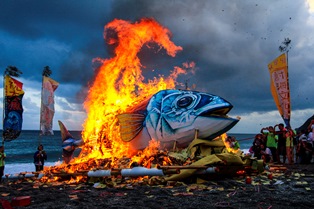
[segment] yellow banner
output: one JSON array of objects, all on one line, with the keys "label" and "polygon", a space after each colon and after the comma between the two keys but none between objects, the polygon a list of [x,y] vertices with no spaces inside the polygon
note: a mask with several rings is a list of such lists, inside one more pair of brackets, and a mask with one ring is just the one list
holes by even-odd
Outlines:
[{"label": "yellow banner", "polygon": [[18,96],[24,94],[24,92],[22,88],[23,87],[23,83],[13,78],[8,75],[6,75],[5,78],[5,96]]},{"label": "yellow banner", "polygon": [[289,87],[288,68],[287,62],[286,55],[287,54],[283,53],[268,65],[269,73],[270,71],[271,83],[271,92],[277,107],[279,111],[287,126],[289,126],[290,117],[291,113],[290,100],[290,91]]}]

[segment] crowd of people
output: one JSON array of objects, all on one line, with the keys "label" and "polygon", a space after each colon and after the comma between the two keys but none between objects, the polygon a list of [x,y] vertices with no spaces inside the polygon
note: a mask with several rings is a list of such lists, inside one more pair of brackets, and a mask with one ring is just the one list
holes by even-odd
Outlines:
[{"label": "crowd of people", "polygon": [[312,157],[314,153],[314,120],[312,120],[307,129],[298,132],[294,130],[289,127],[286,127],[281,123],[274,126],[265,127],[261,129],[260,133],[255,136],[253,143],[249,151],[250,154],[258,159],[262,159],[266,163],[273,162],[271,163],[286,164],[284,163],[292,164],[296,163],[303,164],[307,164],[311,163]]}]

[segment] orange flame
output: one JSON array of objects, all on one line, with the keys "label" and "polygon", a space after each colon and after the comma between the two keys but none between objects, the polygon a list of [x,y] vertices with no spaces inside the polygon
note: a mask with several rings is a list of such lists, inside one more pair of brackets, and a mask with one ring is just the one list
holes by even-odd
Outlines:
[{"label": "orange flame", "polygon": [[[142,151],[138,152],[138,155],[133,156],[132,158],[132,162],[142,163],[144,167],[151,167],[151,162],[154,158],[152,156],[156,155],[158,151],[159,145],[160,147],[160,142],[155,140],[151,140],[149,143],[149,146]],[[143,162],[144,161],[146,162]]]},{"label": "orange flame", "polygon": [[[223,139],[224,144],[228,152],[233,153],[237,153],[241,150],[238,148],[239,149],[234,149],[233,144],[235,142],[231,141],[230,142],[230,138],[229,140],[228,137],[226,133],[224,133],[223,136],[224,136]],[[234,137],[233,138],[232,136],[233,140],[235,140]]]},{"label": "orange flame", "polygon": [[170,39],[171,34],[169,30],[163,27],[153,19],[143,19],[133,24],[127,21],[115,19],[105,26],[104,37],[108,44],[115,45],[115,56],[110,59],[104,59],[97,58],[93,60],[101,63],[98,73],[92,85],[89,90],[84,106],[87,112],[87,118],[83,125],[83,132],[84,146],[79,157],[75,162],[81,161],[85,161],[91,158],[101,159],[106,158],[121,158],[128,155],[128,145],[121,140],[119,134],[119,126],[116,124],[117,120],[116,115],[124,112],[129,108],[150,97],[160,90],[174,88],[176,84],[176,80],[179,74],[186,74],[185,68],[195,67],[194,63],[189,64],[187,63],[183,64],[183,68],[179,67],[175,67],[168,78],[161,77],[148,80],[145,84],[141,68],[142,66],[140,60],[137,56],[143,46],[152,43],[156,43],[160,48],[164,48],[169,56],[174,57],[178,51],[182,51],[182,47],[175,45]]}]

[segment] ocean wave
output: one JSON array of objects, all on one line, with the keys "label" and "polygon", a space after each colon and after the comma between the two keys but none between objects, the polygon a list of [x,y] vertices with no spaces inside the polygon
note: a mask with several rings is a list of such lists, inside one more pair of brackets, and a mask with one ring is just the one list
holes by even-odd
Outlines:
[{"label": "ocean wave", "polygon": [[[4,174],[14,174],[24,172],[35,172],[35,165],[32,163],[14,163],[12,164],[7,164],[5,165]],[[52,166],[60,164],[59,160],[58,162],[47,162],[45,163],[45,167],[48,166]]]}]

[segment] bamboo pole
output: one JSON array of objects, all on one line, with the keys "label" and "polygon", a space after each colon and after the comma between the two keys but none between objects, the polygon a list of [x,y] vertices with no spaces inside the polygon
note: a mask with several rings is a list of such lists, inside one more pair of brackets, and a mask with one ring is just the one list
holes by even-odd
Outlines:
[{"label": "bamboo pole", "polygon": [[154,168],[149,169],[144,167],[136,167],[129,169],[113,170],[100,170],[90,171],[86,174],[90,177],[106,177],[114,175],[120,175],[126,177],[148,176],[164,176],[165,174],[162,169],[158,169]]},{"label": "bamboo pole", "polygon": [[107,177],[116,176],[120,175],[124,177],[129,177],[152,176],[163,176],[171,174],[179,174],[181,169],[197,169],[196,174],[207,174],[216,173],[220,171],[217,167],[199,166],[162,166],[159,168],[154,168],[136,167],[128,169],[120,169],[96,170],[98,169],[90,170],[84,170],[71,173],[59,172],[47,172],[49,173],[41,172],[23,172],[12,174],[7,174],[1,178],[9,180],[8,179],[12,180],[19,179],[32,178],[37,177],[35,178],[40,179],[45,176],[65,177],[72,176],[77,176],[100,177]]},{"label": "bamboo pole", "polygon": [[194,165],[195,166],[191,165],[191,166],[189,165],[187,166],[160,166],[157,168],[164,169],[206,169],[210,167],[208,166]]},{"label": "bamboo pole", "polygon": [[170,174],[179,174],[181,169],[198,169],[197,174],[204,174],[215,173],[219,171],[216,167],[200,166],[166,166],[163,168],[153,168],[149,169],[144,167],[135,167],[131,169],[111,170],[96,170],[90,171],[86,174],[90,177],[107,177],[115,175],[120,175],[126,177],[150,176],[164,176]]},{"label": "bamboo pole", "polygon": [[195,166],[160,166],[159,168],[164,170],[173,169],[181,170],[188,169],[197,169],[196,175],[197,174],[202,174],[215,173],[219,172],[219,168],[215,167],[203,166],[197,166],[193,165]]},{"label": "bamboo pole", "polygon": [[39,132],[38,147],[41,143],[41,139],[42,135],[41,130],[42,118],[42,114],[41,116],[42,112],[42,107],[43,103],[42,99],[43,101],[43,88],[44,76],[42,76],[42,80],[41,91],[41,99],[40,110],[39,114],[40,112],[39,117],[40,117],[39,126]]},{"label": "bamboo pole", "polygon": [[289,110],[289,118],[287,126],[288,124],[288,128],[291,128],[290,122],[291,116],[291,101],[290,97],[291,98],[290,92],[290,88],[289,84],[290,86],[289,82],[290,84],[289,79],[289,67],[288,60],[288,56],[289,48],[286,52],[287,56],[287,85],[289,96],[288,94],[289,102],[289,107],[290,105]]},{"label": "bamboo pole", "polygon": [[4,131],[3,127],[4,127],[4,123],[5,107],[5,73],[4,71],[3,78],[3,108],[2,123],[3,124],[2,127],[2,146],[4,146]]},{"label": "bamboo pole", "polygon": [[241,141],[254,139],[256,137],[247,137],[249,138],[237,139],[238,142]]}]

